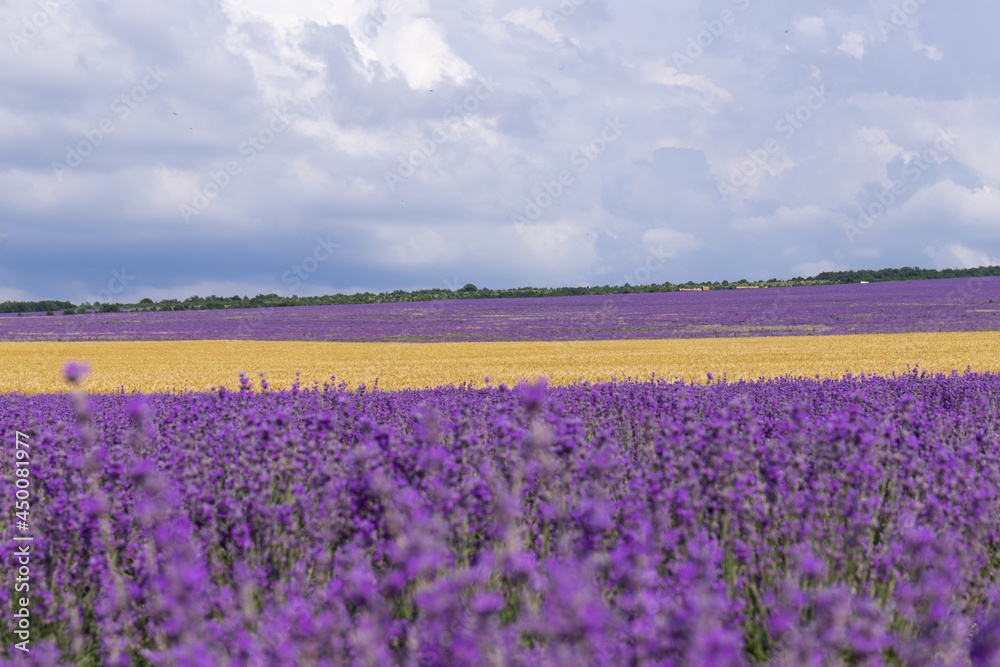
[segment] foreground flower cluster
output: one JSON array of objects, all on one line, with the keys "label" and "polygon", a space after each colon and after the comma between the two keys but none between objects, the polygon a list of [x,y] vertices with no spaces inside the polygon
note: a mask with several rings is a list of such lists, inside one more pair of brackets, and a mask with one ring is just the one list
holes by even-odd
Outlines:
[{"label": "foreground flower cluster", "polygon": [[[3,434],[12,441],[15,428],[31,437],[36,559],[31,575],[32,653],[18,656],[5,612],[1,665],[474,665],[986,665],[1000,662],[1000,597],[997,593],[1000,375],[935,376],[913,372],[904,376],[691,385],[661,382],[384,392],[335,387],[254,392],[247,377],[239,390],[185,395],[0,395]],[[13,478],[0,480],[0,529],[12,536]],[[13,609],[13,585],[0,586],[0,609]],[[12,563],[14,542],[0,541],[1,562]]]}]

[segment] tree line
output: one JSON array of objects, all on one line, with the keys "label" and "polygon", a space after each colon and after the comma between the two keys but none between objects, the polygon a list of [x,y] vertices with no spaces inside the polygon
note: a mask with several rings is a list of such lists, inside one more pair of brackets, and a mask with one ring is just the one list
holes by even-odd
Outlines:
[{"label": "tree line", "polygon": [[377,293],[367,292],[306,297],[295,296],[286,297],[273,293],[250,297],[237,295],[226,297],[211,295],[204,297],[194,295],[183,300],[165,299],[155,302],[147,297],[136,303],[84,303],[77,306],[67,301],[8,301],[0,303],[0,313],[23,313],[61,310],[65,314],[88,312],[118,312],[122,310],[191,310],[384,303],[468,299],[520,298],[667,292],[708,287],[713,290],[734,289],[742,287],[774,287],[840,284],[970,277],[1000,276],[1000,265],[964,269],[924,269],[917,267],[889,268],[874,270],[826,271],[811,277],[798,276],[783,280],[772,278],[760,281],[739,280],[731,283],[727,280],[719,281],[635,285],[539,288],[529,287],[497,289],[481,288],[469,283],[458,289],[436,288],[409,291],[399,290]]},{"label": "tree line", "polygon": [[59,301],[46,300],[42,301],[7,301],[0,303],[0,313],[19,313],[61,310],[74,307],[72,303],[67,301]]}]

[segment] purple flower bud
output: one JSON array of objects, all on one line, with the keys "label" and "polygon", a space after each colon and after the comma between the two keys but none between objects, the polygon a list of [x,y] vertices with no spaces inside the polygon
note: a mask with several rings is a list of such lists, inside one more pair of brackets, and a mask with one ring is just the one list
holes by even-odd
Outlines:
[{"label": "purple flower bud", "polygon": [[484,616],[488,616],[499,612],[503,607],[503,598],[499,593],[493,592],[481,592],[474,595],[470,603],[471,608],[477,615]]},{"label": "purple flower bud", "polygon": [[97,516],[105,514],[108,510],[110,506],[107,496],[101,492],[97,492],[95,496],[87,497],[83,502],[81,508],[88,516]]},{"label": "purple flower bud", "polygon": [[147,460],[143,460],[134,464],[128,472],[128,477],[138,485],[143,485],[147,478],[155,471],[155,467],[151,461]]},{"label": "purple flower bud", "polygon": [[82,381],[89,372],[90,368],[86,363],[70,361],[64,367],[63,373],[66,380],[74,385]]},{"label": "purple flower bud", "polygon": [[547,389],[547,379],[541,376],[535,384],[531,384],[523,382],[518,385],[518,394],[526,410],[532,413],[538,411],[543,405],[546,397]]},{"label": "purple flower bud", "polygon": [[974,667],[985,667],[1000,664],[1000,615],[994,615],[978,628],[973,638],[969,656]]},{"label": "purple flower bud", "polygon": [[139,396],[130,403],[127,410],[131,422],[135,428],[141,429],[144,425],[150,421],[152,412],[147,398],[143,396]]},{"label": "purple flower bud", "polygon": [[102,469],[103,463],[107,457],[107,450],[102,446],[98,446],[89,452],[83,461],[82,472],[86,475],[90,475]]}]

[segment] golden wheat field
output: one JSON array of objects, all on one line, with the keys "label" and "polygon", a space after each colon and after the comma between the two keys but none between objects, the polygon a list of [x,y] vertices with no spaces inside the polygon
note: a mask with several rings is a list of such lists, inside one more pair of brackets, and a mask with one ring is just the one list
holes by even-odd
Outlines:
[{"label": "golden wheat field", "polygon": [[60,372],[67,360],[84,361],[93,369],[82,386],[88,392],[174,392],[209,389],[221,385],[237,389],[239,371],[244,371],[258,385],[261,371],[273,388],[289,388],[299,371],[302,386],[328,381],[332,375],[354,388],[362,383],[386,389],[419,388],[466,382],[481,387],[488,375],[494,384],[546,376],[552,384],[567,384],[575,381],[658,377],[704,382],[707,372],[733,380],[787,375],[837,377],[845,374],[902,372],[916,364],[929,371],[946,372],[966,369],[1000,371],[1000,332],[980,332],[712,339],[546,342],[438,343],[429,344],[220,341],[133,342],[0,342],[0,391],[31,393],[60,392],[69,389]]}]

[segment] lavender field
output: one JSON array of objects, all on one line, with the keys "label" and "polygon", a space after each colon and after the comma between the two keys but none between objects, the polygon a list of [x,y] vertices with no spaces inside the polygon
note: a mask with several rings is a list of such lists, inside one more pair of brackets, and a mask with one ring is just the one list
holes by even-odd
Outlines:
[{"label": "lavender field", "polygon": [[0,312],[0,361],[0,667],[1000,667],[1000,74],[995,65],[1000,1],[553,0],[547,2],[179,0],[0,0]]},{"label": "lavender field", "polygon": [[879,283],[758,289],[568,297],[501,299],[196,311],[135,312],[18,317],[12,314],[0,315],[0,341],[155,340],[281,340],[383,342],[602,340],[798,335],[978,331],[1000,331],[1000,277],[987,277]]},{"label": "lavender field", "polygon": [[[265,389],[178,395],[2,395],[0,411],[8,451],[14,451],[15,430],[29,436],[31,514],[24,526],[14,524],[15,477],[0,480],[5,535],[30,535],[32,653],[1,661],[5,665],[994,665],[1000,663],[1000,621],[998,487],[1000,483],[1000,374],[931,375],[914,371],[903,376],[699,385],[658,382],[355,392],[339,386],[277,392]],[[12,564],[23,541],[0,543],[2,562]],[[0,607],[17,609],[12,586],[2,586]],[[10,622],[1,631],[5,650],[19,641]]]}]

